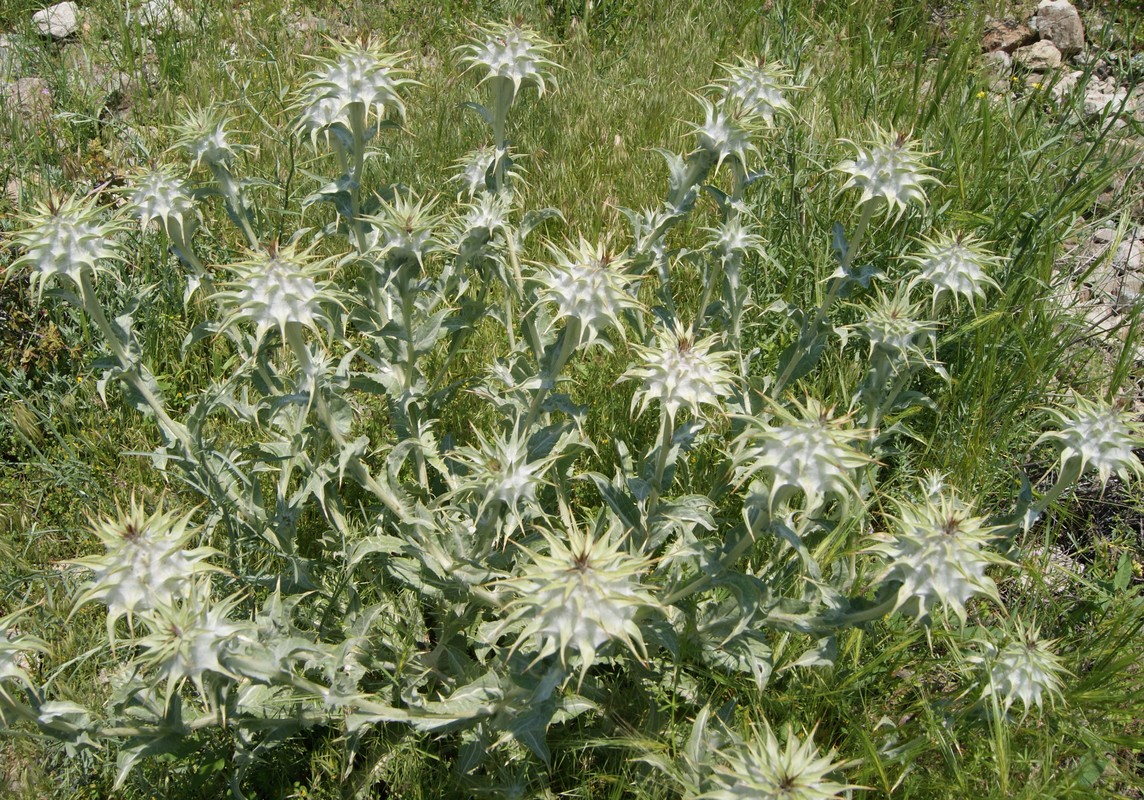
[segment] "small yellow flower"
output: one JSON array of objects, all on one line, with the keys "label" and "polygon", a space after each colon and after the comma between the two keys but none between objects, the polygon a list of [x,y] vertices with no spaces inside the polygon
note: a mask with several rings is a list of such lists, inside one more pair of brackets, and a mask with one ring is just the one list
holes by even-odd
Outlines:
[{"label": "small yellow flower", "polygon": [[1041,82],[1036,82],[1032,84],[1032,88],[1035,90],[1039,90],[1042,86]]},{"label": "small yellow flower", "polygon": [[986,97],[987,96],[987,92],[983,90],[981,90],[976,95],[978,99],[981,99]]}]

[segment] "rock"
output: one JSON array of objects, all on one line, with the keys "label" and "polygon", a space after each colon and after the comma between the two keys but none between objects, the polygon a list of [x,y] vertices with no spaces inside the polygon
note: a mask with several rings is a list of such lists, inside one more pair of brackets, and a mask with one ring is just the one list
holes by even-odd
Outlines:
[{"label": "rock", "polygon": [[1075,70],[1062,75],[1050,88],[1050,92],[1054,98],[1059,101],[1064,99],[1075,89],[1083,75],[1083,71]]},{"label": "rock", "polygon": [[1014,62],[1030,71],[1041,72],[1059,67],[1062,62],[1062,55],[1059,49],[1051,42],[1042,40],[1028,46],[1018,48],[1013,57]]},{"label": "rock", "polygon": [[986,53],[997,52],[1003,52],[1011,55],[1017,48],[1031,44],[1037,40],[1036,33],[1026,25],[1008,19],[1004,20],[990,20],[986,23],[981,45],[982,51]]},{"label": "rock", "polygon": [[1102,228],[1093,233],[1093,241],[1098,244],[1109,244],[1115,237],[1115,229],[1111,228]]},{"label": "rock", "polygon": [[1012,64],[1012,58],[1005,50],[996,50],[986,53],[983,57],[983,63],[985,67],[994,77],[1001,78],[1008,78],[1011,72]]},{"label": "rock", "polygon": [[1030,25],[1042,38],[1051,40],[1064,57],[1068,57],[1078,54],[1084,49],[1085,43],[1084,28],[1078,12],[1068,0],[1042,0],[1038,6]]},{"label": "rock", "polygon": [[78,6],[73,2],[68,1],[56,4],[36,12],[32,18],[33,23],[42,34],[54,40],[63,40],[73,35],[79,30],[78,13]]},{"label": "rock", "polygon": [[191,27],[191,18],[171,0],[145,0],[129,16],[129,21],[136,22],[151,36],[161,36],[168,33],[186,31]]},{"label": "rock", "polygon": [[1105,87],[1095,86],[1091,82],[1086,89],[1084,100],[1083,109],[1085,116],[1090,117],[1102,116],[1107,110],[1117,114],[1124,104],[1124,111],[1132,111],[1125,104],[1127,93],[1124,88],[1116,88],[1106,91]]},{"label": "rock", "polygon": [[5,104],[16,111],[14,115],[26,124],[36,124],[44,122],[50,117],[53,97],[50,87],[44,79],[36,77],[25,77],[3,86],[0,90],[5,100]]},{"label": "rock", "polygon": [[18,73],[22,59],[20,49],[14,36],[8,35],[0,35],[0,81],[12,77],[18,77]]}]

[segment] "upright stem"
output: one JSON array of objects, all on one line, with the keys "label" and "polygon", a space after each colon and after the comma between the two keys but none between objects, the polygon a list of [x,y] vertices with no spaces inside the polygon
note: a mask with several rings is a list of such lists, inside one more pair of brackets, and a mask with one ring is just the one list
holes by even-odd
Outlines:
[{"label": "upright stem", "polygon": [[350,186],[351,216],[350,224],[355,246],[360,254],[368,250],[364,227],[361,221],[361,187],[364,175],[364,161],[366,145],[365,126],[365,106],[359,102],[351,105],[349,111],[353,144],[351,182]]},{"label": "upright stem", "polygon": [[862,244],[865,232],[877,204],[877,200],[870,200],[863,204],[860,219],[841,261],[840,270],[844,274],[832,280],[825,298],[818,308],[811,324],[800,331],[800,339],[806,339],[800,342],[802,352],[794,354],[789,360],[783,372],[776,381],[773,392],[776,396],[785,388],[794,370],[802,360],[802,356],[812,348],[818,336],[818,329],[841,289],[848,280],[848,272],[855,256]]},{"label": "upright stem", "polygon": [[181,443],[188,458],[193,452],[193,441],[186,427],[175,422],[167,413],[162,401],[141,374],[144,367],[136,363],[106,316],[95,293],[90,270],[84,268],[80,275],[80,284],[81,296],[84,308],[103,335],[120,366],[123,377],[142,398],[155,416],[159,424],[171,438]]},{"label": "upright stem", "polygon": [[668,487],[662,485],[674,432],[674,421],[666,409],[661,410],[661,433],[653,483],[648,502],[647,514],[649,519],[654,512],[660,497]]},{"label": "upright stem", "polygon": [[523,425],[520,430],[522,434],[529,430],[538,417],[544,400],[579,341],[581,329],[580,321],[575,318],[570,318],[562,332],[560,340],[553,350],[553,358],[548,367],[543,373],[541,384],[533,398],[528,414]]}]

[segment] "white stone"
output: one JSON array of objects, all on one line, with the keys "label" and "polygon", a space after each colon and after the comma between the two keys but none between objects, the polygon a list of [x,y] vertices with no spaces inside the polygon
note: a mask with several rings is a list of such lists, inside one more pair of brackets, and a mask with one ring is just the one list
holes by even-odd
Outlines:
[{"label": "white stone", "polygon": [[1086,91],[1084,101],[1084,115],[1092,117],[1104,114],[1106,110],[1110,110],[1114,113],[1118,112],[1127,97],[1126,91],[1122,88],[1116,89],[1109,93],[1099,89],[1095,89],[1090,86]]},{"label": "white stone", "polygon": [[79,29],[78,14],[79,10],[77,4],[71,1],[58,3],[35,13],[32,18],[33,23],[42,34],[56,40],[64,39],[76,33]]},{"label": "white stone", "polygon": [[1014,61],[1029,70],[1038,72],[1058,68],[1062,62],[1062,55],[1058,48],[1051,42],[1043,40],[1028,46],[1017,49],[1014,55]]},{"label": "white stone", "polygon": [[1060,52],[1067,57],[1080,53],[1085,45],[1084,28],[1078,12],[1068,0],[1042,0],[1038,6],[1035,15],[1030,22],[1030,26],[1034,29],[1045,39],[1050,39]]},{"label": "white stone", "polygon": [[171,0],[143,0],[129,17],[129,21],[136,22],[151,35],[160,36],[169,32],[178,32],[187,30],[190,26],[191,20],[189,16]]}]

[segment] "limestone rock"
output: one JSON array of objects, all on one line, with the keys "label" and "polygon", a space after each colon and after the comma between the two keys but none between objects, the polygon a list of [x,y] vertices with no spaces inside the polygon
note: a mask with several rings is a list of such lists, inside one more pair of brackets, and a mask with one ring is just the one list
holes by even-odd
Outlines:
[{"label": "limestone rock", "polygon": [[145,0],[135,8],[133,13],[129,15],[129,20],[138,23],[150,36],[161,36],[168,33],[187,31],[191,26],[191,19],[182,9],[171,0]]},{"label": "limestone rock", "polygon": [[1057,68],[1062,64],[1062,53],[1051,41],[1042,40],[1033,44],[1017,49],[1013,58],[1016,63],[1032,71],[1039,72]]},{"label": "limestone rock", "polygon": [[36,77],[25,77],[3,86],[0,90],[6,105],[15,111],[14,116],[28,124],[36,124],[47,120],[51,113],[53,99],[51,89],[44,79]]},{"label": "limestone rock", "polygon": [[1006,53],[1011,55],[1017,48],[1031,44],[1037,40],[1036,33],[1029,27],[1014,20],[990,20],[986,23],[981,45],[982,51],[988,53],[997,51]]},{"label": "limestone rock", "polygon": [[1031,27],[1044,39],[1050,39],[1063,56],[1068,57],[1078,54],[1085,48],[1085,38],[1083,24],[1075,7],[1067,0],[1042,0],[1038,6],[1035,14],[1031,21]]},{"label": "limestone rock", "polygon": [[68,38],[78,32],[79,28],[78,14],[79,10],[76,3],[68,1],[59,3],[36,12],[32,18],[33,23],[42,34],[54,40],[60,40]]}]

